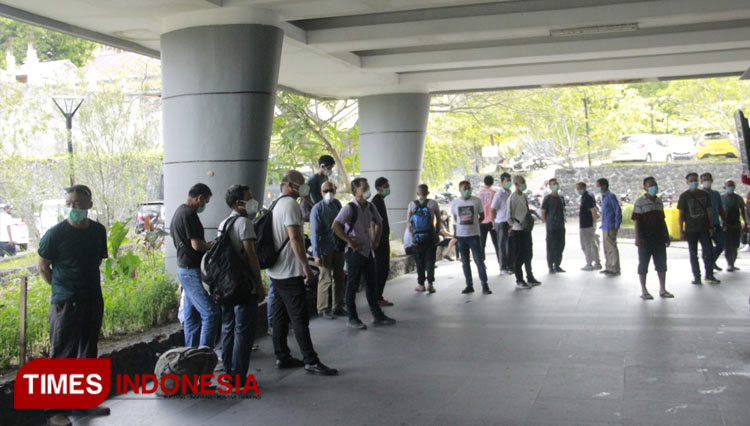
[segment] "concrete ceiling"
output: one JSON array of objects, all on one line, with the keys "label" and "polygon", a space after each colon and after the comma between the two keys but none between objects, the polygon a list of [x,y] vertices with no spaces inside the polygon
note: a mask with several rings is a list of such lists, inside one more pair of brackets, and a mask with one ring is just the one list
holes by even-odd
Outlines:
[{"label": "concrete ceiling", "polygon": [[741,75],[750,65],[750,0],[531,0],[509,1],[459,0],[47,0],[0,0],[0,15],[27,21],[153,56],[159,56],[159,34],[189,22],[238,23],[251,9],[272,17],[285,32],[279,85],[312,95],[344,98],[373,94],[415,91],[444,92],[566,85],[618,81],[636,81],[724,75]]}]

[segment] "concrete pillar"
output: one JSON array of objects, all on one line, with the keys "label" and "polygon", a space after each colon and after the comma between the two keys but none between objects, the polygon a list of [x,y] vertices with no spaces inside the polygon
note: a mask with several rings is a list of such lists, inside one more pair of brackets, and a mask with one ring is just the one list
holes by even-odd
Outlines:
[{"label": "concrete pillar", "polygon": [[[197,182],[203,182],[211,188],[213,197],[205,212],[200,215],[208,239],[215,237],[217,224],[230,213],[224,199],[225,190],[233,184],[248,184],[256,198],[262,201],[264,190],[283,36],[282,30],[275,25],[234,23],[227,25],[209,25],[197,22],[195,27],[174,29],[161,35],[164,156],[164,184],[165,206],[168,224],[177,206],[186,199],[189,188]],[[168,242],[167,259],[174,256],[174,246]]]},{"label": "concrete pillar", "polygon": [[421,93],[402,93],[370,96],[359,98],[360,165],[361,175],[367,178],[374,192],[374,182],[378,177],[383,176],[390,180],[391,194],[386,200],[392,233],[391,239],[401,239],[404,231],[408,203],[416,198],[415,192],[420,180],[430,100],[429,94]]}]

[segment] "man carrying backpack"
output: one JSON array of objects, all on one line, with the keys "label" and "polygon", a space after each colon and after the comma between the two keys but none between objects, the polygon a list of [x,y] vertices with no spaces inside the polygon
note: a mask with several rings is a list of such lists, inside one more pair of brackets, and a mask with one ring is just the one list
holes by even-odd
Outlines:
[{"label": "man carrying backpack", "polygon": [[355,200],[344,206],[334,220],[333,228],[336,235],[347,244],[345,255],[347,268],[347,282],[345,296],[346,306],[349,317],[348,327],[363,330],[367,328],[358,317],[355,301],[356,294],[363,275],[365,280],[366,298],[372,314],[374,327],[394,324],[395,320],[386,316],[378,304],[375,271],[374,252],[379,246],[382,219],[373,205],[366,200],[370,197],[370,189],[366,178],[355,178],[351,183],[351,190]]},{"label": "man carrying backpack", "polygon": [[[309,317],[305,304],[305,287],[311,285],[314,276],[307,260],[302,229],[303,224],[301,210],[295,199],[301,196],[305,198],[310,192],[302,174],[295,170],[290,170],[284,175],[281,185],[282,196],[277,200],[271,211],[272,215],[273,246],[278,256],[275,262],[267,270],[267,275],[272,279],[275,294],[271,308],[273,312],[273,341],[277,368],[283,369],[304,367],[308,373],[328,376],[338,374],[337,370],[325,366],[319,359],[313,347],[309,329]],[[292,357],[287,342],[290,321],[294,330],[297,342],[304,357],[304,361]],[[258,247],[259,252],[264,248]]]},{"label": "man carrying backpack", "polygon": [[[418,286],[414,289],[419,292],[429,291],[429,293],[434,293],[434,274],[436,255],[437,231],[440,227],[439,205],[435,200],[427,199],[429,193],[427,184],[420,184],[417,188],[417,199],[408,204],[407,221],[408,231],[411,235],[412,243],[415,249],[415,255],[418,277]],[[425,272],[428,285],[425,289]]]},{"label": "man carrying backpack", "polygon": [[224,230],[227,224],[231,222],[231,227],[226,229],[227,236],[233,250],[239,255],[238,259],[242,261],[239,266],[245,270],[243,276],[251,279],[245,281],[250,288],[241,302],[233,305],[226,303],[222,304],[222,362],[226,373],[232,376],[240,376],[244,379],[247,375],[252,346],[254,342],[256,325],[258,300],[264,298],[264,290],[260,273],[260,266],[255,251],[254,241],[256,237],[251,219],[258,210],[258,201],[253,199],[249,187],[245,185],[233,185],[226,192],[225,201],[232,210],[229,217],[220,223],[218,230]]},{"label": "man carrying backpack", "polygon": [[334,234],[332,227],[335,218],[338,214],[342,207],[340,202],[335,198],[336,190],[332,182],[328,181],[322,184],[321,191],[323,195],[323,200],[315,205],[311,210],[310,219],[311,229],[310,236],[312,251],[316,264],[320,270],[317,294],[317,313],[327,319],[334,319],[338,316],[346,316],[343,306],[345,283],[343,246],[338,248],[340,241]]}]

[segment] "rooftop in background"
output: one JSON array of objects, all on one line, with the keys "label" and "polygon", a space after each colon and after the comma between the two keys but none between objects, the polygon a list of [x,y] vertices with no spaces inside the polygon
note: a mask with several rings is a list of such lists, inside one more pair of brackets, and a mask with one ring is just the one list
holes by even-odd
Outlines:
[{"label": "rooftop in background", "polygon": [[161,0],[137,1],[101,0],[93,3],[73,0],[0,0],[0,14],[158,57],[162,32],[208,22],[222,24],[248,22],[260,15],[278,23],[285,33],[279,84],[316,96],[353,97],[371,94],[413,91],[445,92],[629,81],[644,81],[705,76],[741,75],[750,65],[750,5],[747,0],[715,0],[708,5],[704,0],[539,0],[517,1],[464,0],[421,0],[392,2],[364,0]]}]

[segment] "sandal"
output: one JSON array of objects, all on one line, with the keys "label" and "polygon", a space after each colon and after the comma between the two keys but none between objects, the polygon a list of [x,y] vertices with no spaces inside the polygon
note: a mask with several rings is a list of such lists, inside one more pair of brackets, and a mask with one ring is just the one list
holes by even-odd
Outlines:
[{"label": "sandal", "polygon": [[665,298],[674,298],[674,295],[670,293],[667,291],[660,293],[660,297]]},{"label": "sandal", "polygon": [[653,298],[652,294],[646,293],[639,296],[644,300],[652,300]]}]

